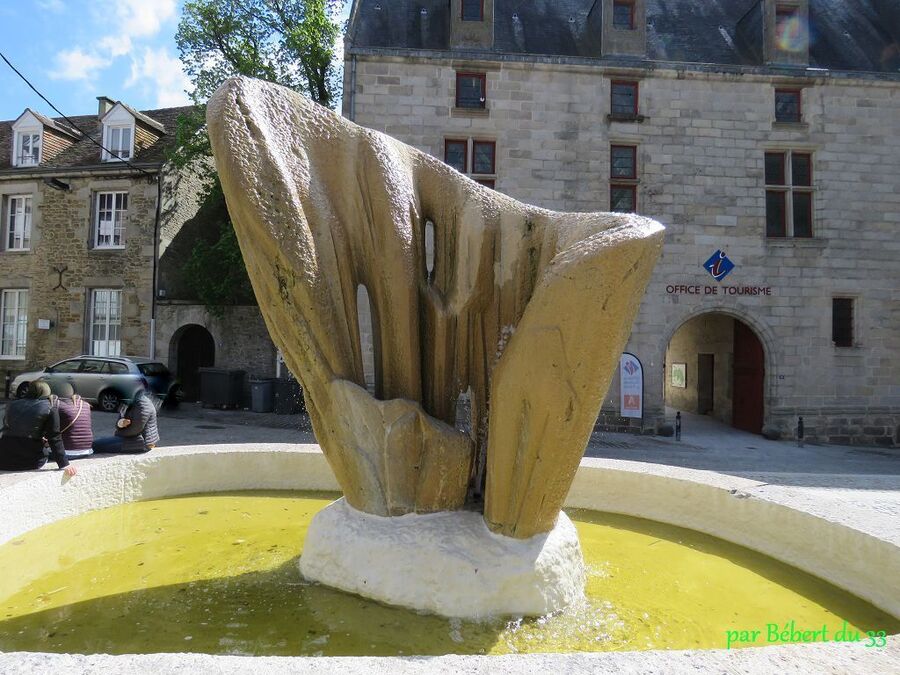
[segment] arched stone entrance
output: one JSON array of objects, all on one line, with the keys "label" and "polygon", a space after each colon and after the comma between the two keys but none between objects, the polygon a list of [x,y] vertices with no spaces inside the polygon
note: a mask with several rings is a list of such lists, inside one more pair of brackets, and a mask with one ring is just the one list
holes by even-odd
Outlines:
[{"label": "arched stone entrance", "polygon": [[215,343],[211,334],[204,326],[197,324],[189,324],[179,328],[173,335],[170,344],[170,365],[180,383],[183,394],[183,401],[197,401],[200,396],[200,382],[199,369],[203,367],[210,367],[215,365]]},{"label": "arched stone entrance", "polygon": [[764,423],[764,413],[766,370],[766,352],[762,341],[755,330],[747,323],[729,313],[710,311],[690,318],[683,322],[672,335],[666,348],[664,390],[666,406],[678,410],[711,416],[736,428],[760,434]]}]

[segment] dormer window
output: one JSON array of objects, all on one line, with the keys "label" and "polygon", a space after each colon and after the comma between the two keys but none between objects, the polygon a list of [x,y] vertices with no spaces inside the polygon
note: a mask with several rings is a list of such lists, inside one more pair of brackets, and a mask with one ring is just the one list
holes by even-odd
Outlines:
[{"label": "dormer window", "polygon": [[482,21],[484,12],[483,0],[461,0],[461,19],[464,21]]},{"label": "dormer window", "polygon": [[15,147],[14,166],[36,166],[40,163],[41,141],[42,135],[40,131],[36,132],[25,131],[16,133]]},{"label": "dormer window", "polygon": [[28,108],[13,124],[12,165],[16,167],[24,167],[37,166],[42,158],[42,145],[44,125],[39,117]]},{"label": "dormer window", "polygon": [[101,154],[102,161],[110,162],[130,160],[134,155],[135,127],[137,113],[118,101],[101,116],[103,128],[103,150]]},{"label": "dormer window", "polygon": [[133,125],[105,125],[103,161],[118,161],[130,159],[132,155],[133,145]]},{"label": "dormer window", "polygon": [[613,28],[621,30],[635,30],[635,9],[634,0],[613,0]]}]

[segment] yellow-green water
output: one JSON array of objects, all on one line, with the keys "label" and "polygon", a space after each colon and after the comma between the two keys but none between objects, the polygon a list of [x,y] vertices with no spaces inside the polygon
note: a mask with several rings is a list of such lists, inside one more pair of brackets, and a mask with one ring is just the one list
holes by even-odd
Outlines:
[{"label": "yellow-green water", "polygon": [[577,525],[589,571],[588,603],[565,613],[534,620],[479,623],[444,619],[386,606],[301,581],[296,563],[310,518],[336,496],[319,493],[256,492],[203,495],[134,503],[82,515],[37,529],[0,547],[0,651],[20,650],[93,653],[195,652],[266,655],[378,655],[709,648],[725,648],[727,630],[762,630],[756,645],[768,645],[766,624],[794,621],[797,628],[840,630],[845,619],[853,629],[898,632],[898,622],[864,602],[817,579],[758,554],[698,533],[635,518],[584,511],[567,511]]}]

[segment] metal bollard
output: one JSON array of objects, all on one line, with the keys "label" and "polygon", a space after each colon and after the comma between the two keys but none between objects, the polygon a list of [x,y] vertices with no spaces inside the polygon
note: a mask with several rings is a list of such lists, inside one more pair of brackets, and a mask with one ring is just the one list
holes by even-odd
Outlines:
[{"label": "metal bollard", "polygon": [[676,441],[681,441],[682,420],[680,411],[676,412],[675,429],[675,435]]},{"label": "metal bollard", "polygon": [[797,430],[797,443],[798,447],[804,447],[804,432],[805,434],[803,417],[801,415],[798,419]]},{"label": "metal bollard", "polygon": [[9,400],[10,396],[10,391],[12,379],[12,371],[8,370],[7,369],[5,379],[5,393],[4,398]]}]

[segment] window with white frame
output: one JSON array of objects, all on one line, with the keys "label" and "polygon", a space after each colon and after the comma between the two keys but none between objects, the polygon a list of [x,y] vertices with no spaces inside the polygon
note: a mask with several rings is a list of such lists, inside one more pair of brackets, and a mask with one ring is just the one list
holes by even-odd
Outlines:
[{"label": "window with white frame", "polygon": [[4,249],[11,251],[20,251],[29,250],[31,238],[32,200],[31,195],[12,195],[7,198],[5,224]]},{"label": "window with white frame", "polygon": [[122,291],[114,289],[95,289],[91,292],[90,323],[90,354],[97,356],[118,356],[121,352],[121,343],[120,338],[122,307]]},{"label": "window with white frame", "polygon": [[40,131],[17,131],[15,137],[13,166],[35,166],[39,164],[41,153],[41,141],[42,135]]},{"label": "window with white frame", "polygon": [[125,231],[127,223],[128,197],[128,192],[98,192],[96,196],[96,203],[94,223],[94,238],[93,242],[94,248],[100,249],[107,248],[122,248],[125,244]]},{"label": "window with white frame", "polygon": [[106,125],[104,135],[104,144],[103,161],[118,161],[130,159],[132,155],[133,145],[133,127],[130,125]]},{"label": "window with white frame", "polygon": [[23,289],[11,289],[0,292],[0,359],[24,359],[26,347],[28,318],[27,320],[28,291]]}]

